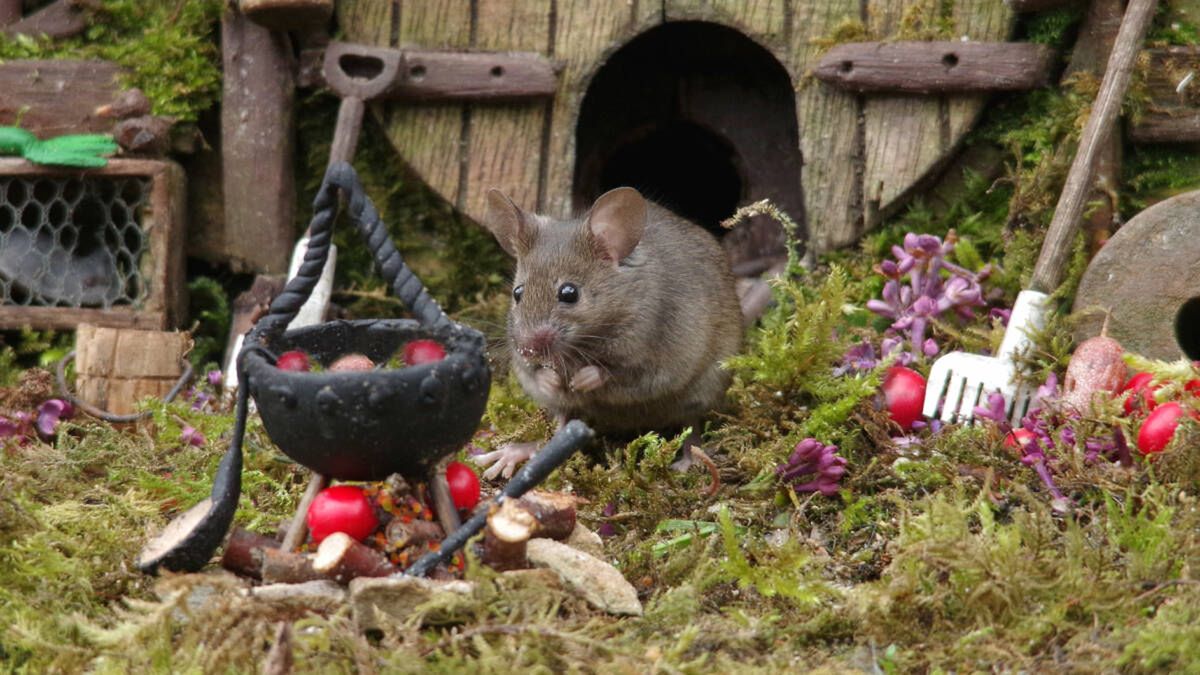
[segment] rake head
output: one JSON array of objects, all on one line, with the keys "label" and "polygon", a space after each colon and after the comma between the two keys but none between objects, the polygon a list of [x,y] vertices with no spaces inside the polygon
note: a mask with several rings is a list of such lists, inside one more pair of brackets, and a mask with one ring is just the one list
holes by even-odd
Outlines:
[{"label": "rake head", "polygon": [[1026,289],[1019,294],[1000,348],[996,356],[987,356],[958,352],[949,353],[936,360],[930,369],[922,414],[929,418],[937,417],[946,422],[972,423],[976,406],[985,405],[988,394],[999,391],[1005,399],[1005,413],[1015,426],[1019,426],[1031,403],[1034,391],[1031,387],[1015,383],[1017,373],[1014,357],[1030,345],[1029,332],[1044,326],[1046,294]]}]

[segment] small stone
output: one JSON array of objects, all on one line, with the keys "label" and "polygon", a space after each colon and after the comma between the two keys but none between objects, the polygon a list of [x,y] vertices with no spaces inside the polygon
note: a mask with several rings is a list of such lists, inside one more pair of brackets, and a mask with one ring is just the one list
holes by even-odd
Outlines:
[{"label": "small stone", "polygon": [[424,578],[400,575],[391,577],[362,577],[352,580],[349,585],[352,614],[356,625],[360,631],[384,631],[390,625],[409,621],[418,606],[436,600],[436,608],[429,611],[422,617],[422,625],[441,625],[460,622],[468,618],[470,610],[476,603],[473,597],[474,584],[466,581],[436,581]]},{"label": "small stone", "polygon": [[604,554],[603,542],[600,536],[578,522],[577,521],[575,527],[570,534],[562,543],[589,554],[601,559]]},{"label": "small stone", "polygon": [[247,589],[242,594],[255,600],[283,606],[288,608],[309,611],[324,615],[332,614],[345,605],[348,593],[343,587],[334,582],[326,580],[318,580],[292,584],[286,583],[268,584]]},{"label": "small stone", "polygon": [[642,616],[643,610],[635,589],[615,567],[589,554],[553,540],[538,538],[528,541],[527,554],[530,561],[535,567],[546,567],[557,573],[565,586],[587,601],[589,605],[615,615]]}]

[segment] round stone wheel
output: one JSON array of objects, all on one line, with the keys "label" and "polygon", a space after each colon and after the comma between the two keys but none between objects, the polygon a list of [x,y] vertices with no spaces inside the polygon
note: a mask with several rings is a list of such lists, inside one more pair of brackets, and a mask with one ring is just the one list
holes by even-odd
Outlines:
[{"label": "round stone wheel", "polygon": [[[1104,309],[1112,312],[1107,334],[1119,341],[1126,351],[1161,360],[1175,360],[1185,356],[1176,337],[1176,320],[1186,302],[1200,295],[1200,223],[1200,190],[1176,196],[1154,205],[1140,213],[1119,229],[1092,260],[1081,281],[1074,307],[1076,314],[1086,313],[1075,332],[1076,342],[1099,335],[1104,319]],[[1188,319],[1197,315],[1186,312],[1179,332],[1185,343],[1193,343],[1200,339],[1200,320]]]}]

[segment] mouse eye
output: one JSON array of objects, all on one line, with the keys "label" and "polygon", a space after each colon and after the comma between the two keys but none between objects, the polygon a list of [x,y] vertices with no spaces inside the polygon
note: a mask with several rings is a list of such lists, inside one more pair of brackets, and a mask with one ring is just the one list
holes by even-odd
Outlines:
[{"label": "mouse eye", "polygon": [[579,300],[579,289],[575,284],[568,282],[561,285],[558,290],[558,300],[561,302],[573,304]]},{"label": "mouse eye", "polygon": [[524,291],[524,284],[514,287],[512,291],[512,295],[514,302],[519,303],[523,295]]}]

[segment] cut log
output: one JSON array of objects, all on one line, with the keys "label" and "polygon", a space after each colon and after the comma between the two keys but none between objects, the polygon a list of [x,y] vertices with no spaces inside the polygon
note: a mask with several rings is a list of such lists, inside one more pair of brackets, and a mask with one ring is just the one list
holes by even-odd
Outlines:
[{"label": "cut log", "polygon": [[89,23],[86,11],[86,3],[79,0],[57,0],[25,18],[0,29],[0,33],[10,36],[23,35],[34,37],[43,35],[52,39],[58,39],[75,36],[85,31]]},{"label": "cut log", "polygon": [[313,570],[341,584],[347,584],[353,579],[361,577],[383,577],[400,572],[382,553],[355,540],[345,533],[337,532],[325,538],[319,546],[312,564]]},{"label": "cut log", "polygon": [[222,567],[236,574],[261,580],[261,555],[255,553],[256,550],[266,548],[277,549],[280,543],[274,539],[238,527],[231,534],[225,546],[221,561]]},{"label": "cut log", "polygon": [[855,92],[954,93],[1027,90],[1049,83],[1055,53],[1047,46],[1029,43],[983,42],[947,42],[869,42],[840,44],[831,48],[817,64],[813,74],[820,80]]},{"label": "cut log", "polygon": [[260,548],[255,550],[254,554],[259,560],[259,568],[262,581],[267,584],[278,583],[288,583],[292,584],[329,579],[328,575],[316,571],[313,567],[313,555],[295,553],[280,549]]},{"label": "cut log", "polygon": [[388,550],[397,551],[410,547],[422,547],[430,541],[439,541],[445,536],[442,527],[437,523],[432,521],[416,520],[405,522],[399,518],[393,518],[386,527],[385,532]]},{"label": "cut log", "polygon": [[513,500],[507,500],[500,507],[489,514],[484,536],[481,560],[485,564],[499,571],[529,568],[526,552],[527,543],[533,536],[539,525],[530,511],[521,507]]},{"label": "cut log", "polygon": [[271,273],[285,273],[295,237],[294,209],[295,195],[293,160],[294,147],[293,120],[294,94],[292,53],[287,33],[273,33],[233,9],[226,11],[222,22],[223,86],[222,108],[223,188],[225,203],[224,248],[235,268]]},{"label": "cut log", "polygon": [[95,112],[97,116],[113,119],[125,119],[147,115],[151,112],[152,104],[146,95],[137,87],[120,92],[114,100],[97,108]]},{"label": "cut log", "polygon": [[566,540],[574,530],[577,522],[576,505],[581,499],[572,495],[538,490],[532,490],[517,501],[517,505],[531,514],[537,522],[536,536],[558,540]]}]

